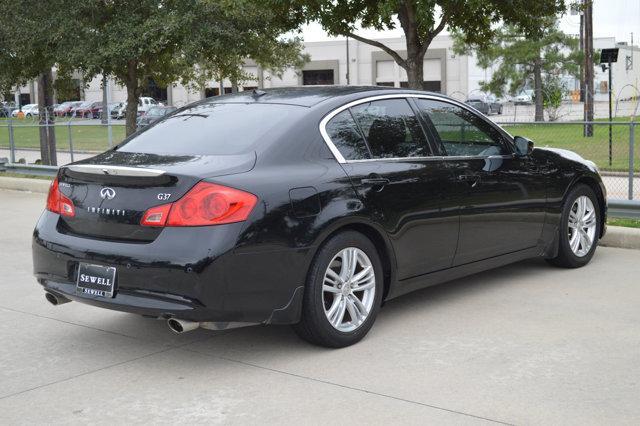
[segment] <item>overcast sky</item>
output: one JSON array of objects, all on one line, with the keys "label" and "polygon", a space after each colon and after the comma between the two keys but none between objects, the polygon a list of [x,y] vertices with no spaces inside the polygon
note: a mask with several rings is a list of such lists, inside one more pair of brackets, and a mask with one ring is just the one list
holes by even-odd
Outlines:
[{"label": "overcast sky", "polygon": [[[634,32],[634,45],[640,45],[640,0],[594,0],[593,22],[594,26],[594,37],[615,37],[617,41],[630,41],[630,33]],[[321,41],[330,39],[317,23],[304,27],[303,36],[305,41]],[[567,14],[561,19],[561,27],[566,33],[579,34],[579,16]],[[366,37],[377,37],[382,38],[397,37],[403,35],[401,30],[379,32],[368,30],[361,30],[357,33]]]}]

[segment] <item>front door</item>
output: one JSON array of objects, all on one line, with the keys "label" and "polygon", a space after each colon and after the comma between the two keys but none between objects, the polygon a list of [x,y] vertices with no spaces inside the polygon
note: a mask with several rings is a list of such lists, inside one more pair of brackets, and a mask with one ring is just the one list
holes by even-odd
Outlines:
[{"label": "front door", "polygon": [[440,150],[455,179],[451,187],[451,196],[458,196],[460,209],[460,236],[454,266],[534,247],[539,244],[545,215],[546,191],[544,181],[540,179],[535,161],[528,157],[516,157],[509,137],[472,111],[454,104],[438,100],[419,99],[417,103],[420,109],[429,119],[429,128],[440,145]]},{"label": "front door", "polygon": [[450,267],[455,253],[458,235],[459,220],[457,207],[445,198],[443,190],[452,177],[445,160],[433,157],[422,126],[407,100],[403,98],[393,98],[361,103],[341,112],[327,123],[326,129],[329,136],[346,160],[343,166],[351,180],[370,217],[385,230],[391,241],[396,255],[398,278],[403,279]]}]

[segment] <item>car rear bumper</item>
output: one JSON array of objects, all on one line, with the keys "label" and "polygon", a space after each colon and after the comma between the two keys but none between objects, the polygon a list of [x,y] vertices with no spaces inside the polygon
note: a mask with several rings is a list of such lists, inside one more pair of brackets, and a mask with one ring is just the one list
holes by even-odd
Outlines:
[{"label": "car rear bumper", "polygon": [[[224,321],[262,323],[294,323],[299,320],[301,292],[296,290],[304,284],[301,260],[304,254],[299,250],[258,250],[235,253],[236,240],[242,228],[243,223],[206,227],[180,228],[165,228],[153,242],[144,244],[115,242],[69,235],[58,230],[59,215],[45,210],[35,229],[32,244],[34,275],[45,290],[72,300],[104,308],[163,318],[173,317],[193,321]],[[80,262],[116,267],[115,297],[110,298],[76,293],[76,283]]]}]

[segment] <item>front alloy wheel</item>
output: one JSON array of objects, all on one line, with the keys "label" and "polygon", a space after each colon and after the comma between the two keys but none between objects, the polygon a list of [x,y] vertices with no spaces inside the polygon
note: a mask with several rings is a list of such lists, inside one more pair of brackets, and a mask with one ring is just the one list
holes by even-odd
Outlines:
[{"label": "front alloy wheel", "polygon": [[568,233],[569,245],[574,254],[579,257],[584,257],[590,250],[594,242],[596,231],[596,212],[593,204],[587,196],[581,194],[574,202],[569,213],[568,224]]},{"label": "front alloy wheel", "polygon": [[592,189],[588,185],[579,184],[570,190],[564,201],[558,235],[558,249],[555,257],[546,259],[551,263],[557,266],[572,268],[584,266],[591,260],[597,247],[601,231],[601,210],[599,200]]}]

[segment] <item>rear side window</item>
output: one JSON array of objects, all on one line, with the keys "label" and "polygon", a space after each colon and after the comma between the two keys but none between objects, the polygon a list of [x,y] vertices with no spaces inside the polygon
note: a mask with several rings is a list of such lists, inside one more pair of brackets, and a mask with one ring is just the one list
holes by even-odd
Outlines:
[{"label": "rear side window", "polygon": [[429,156],[430,153],[425,136],[416,117],[406,99],[390,99],[386,100],[374,101],[356,105],[350,109],[365,139],[374,158],[396,158]]},{"label": "rear side window", "polygon": [[349,110],[345,110],[335,116],[326,124],[325,129],[330,139],[346,160],[352,160],[367,159],[371,157],[363,137],[359,131],[355,122]]},{"label": "rear side window", "polygon": [[117,150],[127,152],[171,154],[208,155],[226,155],[241,154],[253,150],[265,137],[267,133],[293,119],[303,108],[298,106],[277,104],[266,104],[204,103],[178,110],[175,114],[166,116],[154,125],[141,132],[134,135]]}]

